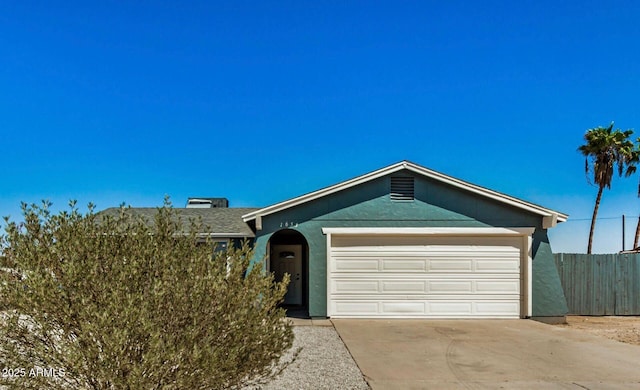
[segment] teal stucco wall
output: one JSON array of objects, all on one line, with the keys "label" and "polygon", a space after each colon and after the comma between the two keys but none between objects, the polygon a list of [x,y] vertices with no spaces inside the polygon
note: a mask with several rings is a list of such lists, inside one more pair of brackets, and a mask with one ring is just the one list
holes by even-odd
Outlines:
[{"label": "teal stucco wall", "polygon": [[537,229],[533,236],[532,255],[533,259],[532,266],[532,303],[533,301],[532,314],[533,317],[548,317],[563,316],[568,313],[568,308],[566,300],[551,248],[546,229]]},{"label": "teal stucco wall", "polygon": [[385,176],[339,192],[263,217],[261,230],[256,231],[255,254],[257,259],[265,258],[267,244],[272,235],[282,229],[292,229],[301,233],[307,241],[309,249],[308,268],[308,303],[309,315],[313,317],[326,317],[326,271],[326,237],[322,232],[322,227],[535,227],[533,262],[533,311],[535,316],[558,316],[566,314],[566,303],[557,273],[550,249],[546,232],[541,226],[541,217],[455,188],[431,179],[404,171],[393,175],[415,176],[415,201],[394,201],[389,198],[390,176]]}]

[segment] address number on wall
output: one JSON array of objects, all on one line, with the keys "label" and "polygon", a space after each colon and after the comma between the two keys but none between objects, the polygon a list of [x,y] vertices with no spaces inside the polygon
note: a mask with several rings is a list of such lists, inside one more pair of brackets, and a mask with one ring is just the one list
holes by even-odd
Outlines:
[{"label": "address number on wall", "polygon": [[298,227],[298,223],[296,222],[285,221],[280,223],[280,228],[291,228]]}]

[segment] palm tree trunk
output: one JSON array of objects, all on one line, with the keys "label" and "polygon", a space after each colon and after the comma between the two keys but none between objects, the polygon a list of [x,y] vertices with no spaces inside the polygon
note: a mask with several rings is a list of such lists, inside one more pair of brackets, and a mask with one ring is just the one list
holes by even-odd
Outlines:
[{"label": "palm tree trunk", "polygon": [[594,209],[591,224],[588,244],[587,254],[591,254],[592,252],[592,246],[596,220],[599,207],[604,187],[605,186],[599,186],[599,190],[597,195]]},{"label": "palm tree trunk", "polygon": [[640,240],[640,215],[638,218],[637,228],[636,226],[636,231],[633,248],[634,249],[638,248],[638,244]]},{"label": "palm tree trunk", "polygon": [[[638,246],[640,239],[640,217],[639,215],[638,219],[634,241],[633,249],[635,250]],[[638,196],[640,199],[640,182],[639,180],[638,189]],[[640,138],[637,140],[640,141]]]}]

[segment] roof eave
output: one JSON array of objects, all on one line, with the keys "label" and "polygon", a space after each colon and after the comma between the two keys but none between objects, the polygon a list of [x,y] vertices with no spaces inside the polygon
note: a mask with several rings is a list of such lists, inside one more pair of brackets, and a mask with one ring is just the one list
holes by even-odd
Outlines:
[{"label": "roof eave", "polygon": [[200,237],[222,238],[254,238],[255,236],[254,234],[238,233],[198,233],[197,236]]}]

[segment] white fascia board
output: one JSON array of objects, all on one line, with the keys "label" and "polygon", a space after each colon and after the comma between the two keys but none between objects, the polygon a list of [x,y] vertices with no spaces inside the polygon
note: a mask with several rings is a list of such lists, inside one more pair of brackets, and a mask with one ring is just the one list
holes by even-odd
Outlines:
[{"label": "white fascia board", "polygon": [[327,256],[326,260],[327,264],[326,281],[326,294],[327,316],[330,318],[334,311],[333,307],[333,303],[331,299],[331,265],[333,261],[332,252],[331,250],[332,246],[332,235],[329,233],[326,238],[326,252]]},{"label": "white fascia board", "polygon": [[330,235],[396,235],[400,236],[417,235],[461,236],[531,236],[536,229],[532,227],[504,228],[500,227],[334,227],[326,227],[322,229],[323,234]]},{"label": "white fascia board", "polygon": [[533,257],[533,248],[532,250],[533,240],[531,236],[525,238],[526,242],[525,244],[527,249],[526,258],[526,313],[526,317],[531,317],[533,312],[532,310],[533,306],[532,283],[533,278],[532,277],[533,271],[532,267]]},{"label": "white fascia board", "polygon": [[225,238],[252,238],[252,236],[241,233],[198,233],[197,236],[200,237]]}]

